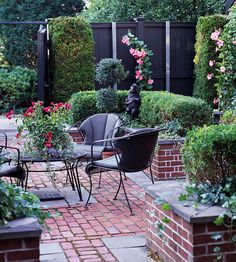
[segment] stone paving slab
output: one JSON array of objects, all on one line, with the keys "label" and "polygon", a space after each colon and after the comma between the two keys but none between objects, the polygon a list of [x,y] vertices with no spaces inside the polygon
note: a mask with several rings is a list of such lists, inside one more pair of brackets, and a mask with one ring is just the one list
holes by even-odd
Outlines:
[{"label": "stone paving slab", "polygon": [[155,261],[148,257],[148,251],[145,245],[146,245],[146,240],[145,235],[137,235],[135,236],[126,236],[106,238],[102,238],[102,240],[105,244],[108,249],[109,249],[119,262],[150,262]]},{"label": "stone paving slab", "polygon": [[40,262],[66,262],[69,260],[67,260],[63,250],[59,243],[49,243],[47,244],[41,244],[40,247]]}]

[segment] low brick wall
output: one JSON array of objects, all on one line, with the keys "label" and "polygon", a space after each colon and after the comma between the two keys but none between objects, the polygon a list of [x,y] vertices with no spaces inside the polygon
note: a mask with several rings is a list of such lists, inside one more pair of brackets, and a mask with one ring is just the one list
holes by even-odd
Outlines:
[{"label": "low brick wall", "polygon": [[[216,246],[221,248],[222,259],[217,261],[227,262],[232,262],[236,261],[236,245],[229,242],[229,233],[227,228],[223,226],[216,226],[213,222],[217,216],[224,211],[221,207],[214,206],[212,207],[201,205],[196,210],[190,207],[183,206],[183,203],[179,203],[178,198],[179,194],[183,192],[183,188],[177,181],[160,181],[154,186],[149,186],[145,189],[146,193],[146,198],[147,210],[155,214],[151,217],[147,212],[146,223],[146,229],[147,245],[153,252],[157,252],[160,257],[166,262],[211,262],[216,261],[216,257],[220,254],[213,251]],[[157,236],[157,229],[154,224],[154,222],[163,218],[164,217],[168,217],[171,222],[167,224],[165,224],[166,228],[164,231],[165,244],[163,240]],[[163,211],[161,207],[154,202],[157,196],[170,203],[172,207],[171,211]],[[222,234],[222,238],[216,241],[217,240],[212,239],[212,234],[219,232]]]},{"label": "low brick wall", "polygon": [[28,218],[24,219],[20,219],[10,222],[6,227],[0,227],[0,261],[3,262],[17,262],[21,261],[28,262],[26,261],[33,262],[39,261],[40,253],[39,247],[40,245],[40,238],[42,230],[35,218]]},{"label": "low brick wall", "polygon": [[153,160],[152,168],[154,179],[158,180],[167,179],[174,179],[182,177],[185,177],[185,174],[183,170],[183,166],[180,149],[184,141],[185,140],[181,139],[179,140],[159,140],[158,143],[158,150],[157,150]]},{"label": "low brick wall", "polygon": [[71,136],[73,141],[77,143],[83,142],[83,139],[80,134],[76,129],[73,129],[69,131],[69,135]]}]

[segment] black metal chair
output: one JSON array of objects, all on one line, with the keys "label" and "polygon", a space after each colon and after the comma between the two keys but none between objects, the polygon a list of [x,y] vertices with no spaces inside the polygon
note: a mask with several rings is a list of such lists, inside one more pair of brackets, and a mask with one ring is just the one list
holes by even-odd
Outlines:
[{"label": "black metal chair", "polygon": [[[120,179],[118,189],[114,198],[115,201],[122,186],[131,214],[133,214],[125,188],[123,180],[123,175],[125,175],[125,172],[137,172],[147,170],[145,169],[150,168],[150,178],[153,184],[154,182],[151,166],[153,158],[158,136],[159,132],[163,129],[151,128],[145,128],[131,133],[122,137],[118,137],[104,140],[96,141],[92,144],[91,151],[92,161],[86,165],[85,170],[89,177],[90,183],[90,189],[88,198],[85,206],[87,206],[89,202],[91,196],[92,190],[92,174],[107,171],[118,171]],[[115,155],[109,158],[102,160],[94,160],[93,155],[93,149],[96,143],[101,143],[103,142],[107,142],[111,143],[116,153]]]},{"label": "black metal chair", "polygon": [[[122,122],[118,115],[110,113],[103,113],[97,114],[91,116],[87,118],[83,121],[79,121],[69,128],[68,131],[72,129],[72,128],[76,128],[81,135],[84,141],[83,143],[77,143],[75,146],[75,151],[81,151],[86,152],[86,159],[91,159],[91,146],[93,142],[98,140],[102,140],[115,137],[120,126]],[[106,142],[100,142],[93,146],[93,159],[102,159],[102,152],[105,150],[112,150],[110,143]]]},{"label": "black metal chair", "polygon": [[[14,147],[6,146],[7,145],[1,146],[0,144],[0,151],[2,155],[0,157],[0,178],[3,177],[9,177],[10,179],[15,178],[17,179],[17,185],[21,185],[23,188],[23,182],[25,178],[26,174],[25,170],[24,169],[21,165],[20,160],[20,152],[18,148]],[[10,151],[13,150],[17,152],[17,157],[16,161],[14,161],[10,158],[6,158],[9,160],[7,162],[4,151],[7,150],[7,154],[9,154]]]}]

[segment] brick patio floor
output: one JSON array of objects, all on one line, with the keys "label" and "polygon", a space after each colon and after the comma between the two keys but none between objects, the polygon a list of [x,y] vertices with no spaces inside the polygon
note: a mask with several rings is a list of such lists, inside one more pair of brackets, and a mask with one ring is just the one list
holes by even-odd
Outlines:
[{"label": "brick patio floor", "polygon": [[[94,185],[93,196],[98,202],[90,204],[88,208],[84,208],[84,204],[80,203],[76,205],[66,207],[48,208],[53,215],[58,211],[60,215],[51,218],[47,220],[47,224],[50,228],[50,232],[44,231],[42,238],[42,243],[48,243],[57,242],[61,244],[68,261],[72,262],[84,261],[84,262],[107,261],[116,261],[115,257],[110,253],[101,240],[104,237],[144,234],[145,223],[144,219],[145,215],[144,192],[140,187],[129,179],[125,181],[126,187],[135,216],[131,216],[125,200],[123,192],[121,190],[117,200],[113,200],[118,185],[114,181],[108,174],[104,173],[102,177],[101,189],[97,189],[98,179],[98,175],[94,175],[93,181]],[[31,173],[29,177],[29,190],[54,187],[48,176],[43,173]],[[81,167],[79,171],[82,184],[84,188],[88,190],[89,183],[87,176],[84,172],[84,167]],[[65,173],[58,174],[56,183],[59,189],[65,185],[66,181],[66,177]],[[111,173],[112,177],[118,179],[118,173]],[[39,168],[39,163],[34,167]]]}]

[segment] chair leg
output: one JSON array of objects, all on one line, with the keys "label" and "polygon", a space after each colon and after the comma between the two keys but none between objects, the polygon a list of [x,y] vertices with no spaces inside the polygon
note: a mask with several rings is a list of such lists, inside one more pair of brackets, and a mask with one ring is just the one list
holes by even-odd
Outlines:
[{"label": "chair leg", "polygon": [[125,172],[124,173],[124,180],[128,180],[127,179]]},{"label": "chair leg", "polygon": [[98,189],[101,189],[101,180],[102,172],[100,172],[99,177]]},{"label": "chair leg", "polygon": [[150,167],[150,173],[152,184],[154,184],[154,181],[153,174],[151,166]]},{"label": "chair leg", "polygon": [[120,179],[118,189],[114,198],[113,199],[113,200],[117,200],[117,197],[121,187],[122,182],[120,181],[122,181],[122,177],[120,175]]},{"label": "chair leg", "polygon": [[89,172],[88,174],[90,185],[89,195],[85,205],[85,208],[88,204],[92,193],[92,180],[91,175]]},{"label": "chair leg", "polygon": [[134,215],[132,211],[132,209],[127,195],[123,180],[121,171],[120,174],[120,184],[122,185],[126,200],[130,211],[131,215]]}]

